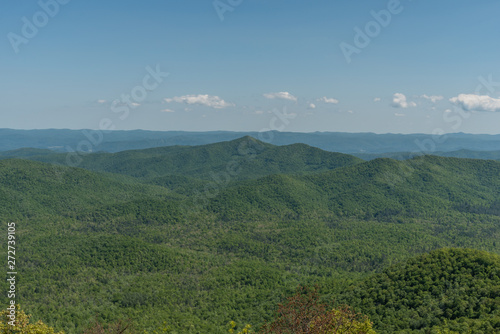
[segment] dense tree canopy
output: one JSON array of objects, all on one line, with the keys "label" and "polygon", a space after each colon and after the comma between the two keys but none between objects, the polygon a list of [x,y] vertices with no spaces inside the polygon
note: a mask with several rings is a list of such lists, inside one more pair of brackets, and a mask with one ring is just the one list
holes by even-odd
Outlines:
[{"label": "dense tree canopy", "polygon": [[[10,159],[0,161],[0,216],[3,221],[16,221],[16,263],[19,272],[16,298],[36,322],[40,320],[59,331],[82,333],[94,319],[104,325],[130,318],[135,329],[153,331],[167,323],[170,333],[226,333],[228,321],[252,325],[254,330],[273,321],[277,304],[295,291],[296,286],[319,284],[321,295],[355,307],[355,311],[368,315],[376,331],[462,331],[467,329],[487,333],[498,329],[498,260],[490,254],[448,249],[406,262],[416,256],[446,247],[475,249],[500,254],[500,220],[498,205],[500,162],[427,156],[407,161],[381,159],[360,163],[359,159],[325,152],[302,145],[275,147],[248,139],[194,148],[178,147],[86,156],[81,169],[35,161]],[[233,160],[242,168],[228,181],[215,182],[210,173],[220,175]],[[331,306],[325,319],[334,318],[342,310]],[[165,157],[176,153],[179,161]],[[3,294],[0,299],[7,306],[8,299]],[[6,233],[0,235],[5,245]]]}]

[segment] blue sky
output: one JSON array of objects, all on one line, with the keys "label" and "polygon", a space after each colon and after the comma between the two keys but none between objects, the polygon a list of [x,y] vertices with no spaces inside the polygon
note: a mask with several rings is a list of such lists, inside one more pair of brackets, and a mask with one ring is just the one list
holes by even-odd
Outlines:
[{"label": "blue sky", "polygon": [[0,55],[1,127],[22,129],[45,128],[93,128],[205,131],[209,130],[256,131],[267,129],[308,132],[327,131],[394,133],[500,133],[500,2],[492,0],[477,1],[451,0],[435,1],[413,0],[370,1],[328,0],[299,1],[289,0],[155,0],[135,1],[57,0],[23,1],[5,0],[0,15]]}]

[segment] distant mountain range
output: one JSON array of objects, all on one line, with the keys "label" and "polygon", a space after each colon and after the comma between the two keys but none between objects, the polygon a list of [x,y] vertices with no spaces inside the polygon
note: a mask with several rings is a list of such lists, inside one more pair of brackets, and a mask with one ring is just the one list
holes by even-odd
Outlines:
[{"label": "distant mountain range", "polygon": [[27,148],[48,149],[60,152],[78,151],[107,152],[117,152],[126,150],[181,145],[201,145],[232,140],[246,136],[251,136],[262,141],[275,145],[286,145],[301,143],[320,148],[327,151],[345,153],[373,153],[408,152],[433,154],[437,152],[449,152],[462,150],[477,151],[498,151],[500,147],[500,135],[487,135],[456,133],[438,137],[426,134],[385,134],[363,133],[323,132],[306,133],[284,132],[236,132],[222,131],[200,132],[170,131],[151,131],[139,130],[106,132],[90,130],[71,130],[63,129],[29,130],[0,129],[0,151],[6,151]]},{"label": "distant mountain range", "polygon": [[[447,152],[445,151],[437,151],[428,154],[445,157],[466,158],[472,159],[491,160],[500,160],[500,150],[490,151],[476,151],[463,149],[460,150]],[[419,155],[414,152],[389,152],[385,153],[351,153],[355,156],[360,158],[364,160],[372,160],[378,158],[389,158],[397,160],[407,160]]]}]

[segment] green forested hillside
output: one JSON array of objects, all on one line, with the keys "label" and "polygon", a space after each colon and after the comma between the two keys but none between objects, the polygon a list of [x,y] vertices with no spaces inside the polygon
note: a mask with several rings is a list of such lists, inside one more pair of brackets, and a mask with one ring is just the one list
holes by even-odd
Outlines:
[{"label": "green forested hillside", "polygon": [[25,148],[19,148],[19,149],[7,151],[0,151],[0,158],[24,158],[36,156],[51,155],[53,155],[58,154],[53,151],[48,149],[47,149]]},{"label": "green forested hillside", "polygon": [[[472,159],[493,160],[500,160],[500,151],[496,150],[474,150],[460,149],[462,150],[450,151],[435,151],[428,154],[445,157],[466,158]],[[365,160],[372,160],[378,158],[389,158],[398,160],[402,160],[409,159],[427,152],[413,151],[415,152],[396,152],[374,153],[357,153],[353,154],[353,155]]]},{"label": "green forested hillside", "polygon": [[[328,152],[302,144],[294,144],[287,146],[276,146],[268,144],[247,136],[236,140],[200,146],[174,146],[112,153],[98,153],[82,155],[77,159],[79,167],[92,170],[123,174],[141,178],[153,179],[173,175],[179,175],[206,180],[211,180],[221,178],[224,183],[229,176],[230,180],[255,178],[271,174],[312,172],[329,170],[362,162],[361,159],[345,154]],[[20,157],[51,163],[66,164],[68,155],[52,153],[38,155],[24,154]],[[19,156],[14,151],[14,157]]]},{"label": "green forested hillside", "polygon": [[181,197],[170,192],[165,188],[140,184],[130,179],[117,175],[108,175],[92,173],[83,169],[65,167],[24,160],[0,160],[0,191],[2,195],[0,199],[2,207],[0,214],[4,219],[19,219],[39,216],[42,214],[68,216],[73,216],[78,213],[92,211],[102,203],[119,203],[128,202],[148,196],[152,199],[159,198]]},{"label": "green forested hillside", "polygon": [[485,252],[468,249],[451,249],[445,248],[413,258],[403,263],[392,266],[380,273],[372,276],[348,289],[343,295],[345,301],[357,306],[374,321],[379,333],[426,333],[432,328],[448,329],[460,333],[500,333],[500,256]]},{"label": "green forested hillside", "polygon": [[[359,281],[415,256],[444,247],[466,247],[500,254],[500,217],[497,210],[500,181],[500,162],[426,156],[409,161],[379,159],[363,163],[344,155],[333,155],[302,145],[283,147],[264,146],[261,153],[236,154],[234,142],[226,142],[211,154],[211,146],[197,147],[195,155],[187,154],[184,147],[175,147],[187,168],[176,160],[167,162],[159,152],[125,152],[121,164],[108,158],[116,155],[97,154],[84,160],[107,173],[17,159],[0,161],[0,200],[2,221],[16,221],[18,239],[19,303],[34,317],[69,333],[80,333],[95,315],[104,323],[130,318],[139,330],[152,330],[167,322],[174,333],[224,333],[230,320],[259,326],[272,318],[278,302],[292,294],[298,284],[319,284],[323,295],[358,307],[375,321],[375,330],[386,330],[381,310],[376,316],[360,302]],[[212,182],[210,172],[219,173],[235,156],[242,167],[231,182]],[[414,329],[404,313],[401,328]],[[246,138],[243,145],[248,148],[262,143]],[[120,165],[122,174],[108,173]]]},{"label": "green forested hillside", "polygon": [[500,162],[425,156],[402,162],[388,159],[378,159],[361,164],[312,175],[291,176],[275,175],[253,181],[241,182],[237,185],[223,190],[220,195],[212,200],[211,209],[223,216],[247,212],[239,209],[253,210],[256,214],[275,215],[268,208],[295,215],[306,214],[328,213],[336,216],[368,220],[372,219],[393,221],[397,218],[421,218],[438,216],[444,220],[444,209],[450,216],[455,211],[465,211],[459,209],[464,205],[488,206],[496,202],[500,193]]}]

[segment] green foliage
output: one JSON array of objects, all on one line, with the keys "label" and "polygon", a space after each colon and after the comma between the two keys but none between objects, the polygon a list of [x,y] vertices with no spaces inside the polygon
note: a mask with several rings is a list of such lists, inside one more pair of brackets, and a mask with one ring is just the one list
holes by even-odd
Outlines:
[{"label": "green foliage", "polygon": [[247,324],[240,330],[237,329],[237,325],[236,322],[232,321],[229,324],[230,327],[228,331],[229,333],[234,334],[236,331],[236,334],[242,334],[253,333],[253,331],[251,329],[251,325]]},{"label": "green foliage", "polygon": [[[89,170],[122,174],[145,179],[153,183],[160,183],[163,177],[170,177],[170,181],[174,181],[176,185],[180,185],[179,181],[186,181],[181,179],[173,180],[172,176],[181,176],[220,183],[244,179],[252,179],[268,175],[282,173],[286,174],[324,171],[345,166],[361,163],[361,159],[345,154],[328,152],[302,144],[294,144],[286,146],[274,146],[248,136],[231,141],[192,147],[188,146],[172,146],[139,150],[126,151],[115,153],[98,153],[85,155],[78,166]],[[12,156],[53,163],[66,164],[67,154],[50,154],[36,155],[25,153]]]},{"label": "green foliage", "polygon": [[65,334],[62,332],[56,333],[53,328],[45,324],[41,321],[34,323],[30,321],[30,316],[25,313],[20,307],[18,303],[13,312],[15,314],[15,318],[10,310],[4,310],[0,312],[0,333],[7,334]]},{"label": "green foliage", "polygon": [[[445,157],[464,158],[472,159],[495,160],[500,160],[500,151],[496,150],[472,150],[463,149],[455,151],[438,151],[432,152],[432,155]],[[415,156],[415,152],[385,152],[383,153],[354,153],[353,155],[362,159],[367,160],[372,160],[378,158],[389,158],[399,160],[404,160],[413,158]]]},{"label": "green foliage", "polygon": [[[356,159],[328,153],[302,145],[277,147],[246,138],[238,141],[200,147],[176,147],[109,154],[101,153],[85,157],[81,167],[122,174],[97,172],[26,160],[0,160],[0,215],[4,221],[16,221],[16,238],[20,248],[16,259],[19,270],[18,299],[33,317],[68,333],[82,333],[96,315],[98,323],[111,324],[130,318],[135,329],[151,331],[167,323],[170,333],[226,333],[228,320],[259,327],[272,320],[274,306],[300,284],[320,284],[324,295],[355,304],[383,331],[383,310],[375,315],[372,308],[363,309],[357,294],[344,292],[353,284],[396,263],[402,263],[416,255],[444,247],[465,247],[500,253],[500,218],[497,213],[500,167],[498,162],[432,157],[423,157],[407,162],[382,159],[361,163]],[[491,279],[480,286],[452,296],[460,316],[421,323],[418,330],[487,333],[498,327],[496,312],[495,281]],[[242,169],[228,182],[218,182],[209,194],[204,188],[212,184],[211,172],[220,174],[234,158]],[[402,330],[412,330],[413,313],[404,313],[392,322]],[[425,298],[421,304],[427,312],[443,301],[427,304]],[[469,314],[463,302],[479,305]],[[5,233],[0,238],[5,243]]]},{"label": "green foliage", "polygon": [[346,306],[339,307],[329,310],[328,305],[321,302],[319,297],[318,288],[311,289],[306,287],[299,287],[295,295],[287,299],[285,303],[279,305],[276,318],[270,323],[263,326],[260,333],[267,334],[309,333],[314,334],[375,334],[372,328],[372,323],[364,316],[353,311],[350,307]]},{"label": "green foliage", "polygon": [[462,333],[499,333],[500,326],[500,256],[485,252],[467,249],[454,249],[444,248],[409,260],[405,263],[395,265],[353,287],[350,291],[345,293],[345,299],[369,315],[380,333],[389,333],[408,332],[423,333],[427,330],[454,331]]}]

